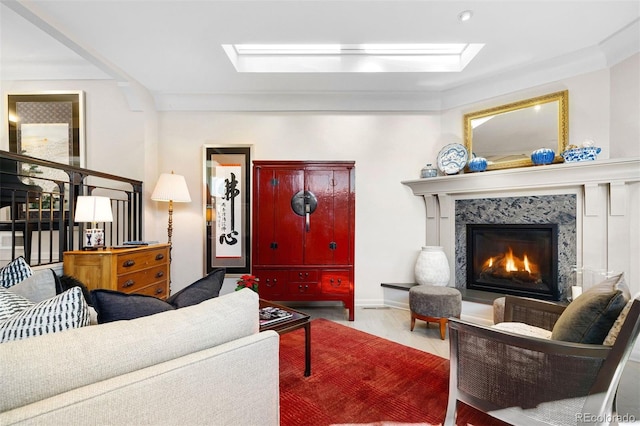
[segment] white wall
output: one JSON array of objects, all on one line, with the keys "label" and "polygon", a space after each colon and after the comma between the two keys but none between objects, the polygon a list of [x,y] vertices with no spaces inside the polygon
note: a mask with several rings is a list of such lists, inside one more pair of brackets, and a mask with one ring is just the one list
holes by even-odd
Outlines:
[{"label": "white wall", "polygon": [[611,158],[634,157],[640,157],[640,52],[611,68],[611,91],[610,128],[611,140],[617,142],[611,146]]},{"label": "white wall", "polygon": [[173,291],[178,289],[200,277],[204,268],[204,225],[202,217],[202,147],[206,144],[254,144],[254,159],[331,160],[352,160],[356,162],[356,241],[355,254],[356,300],[358,304],[381,304],[383,300],[381,282],[413,282],[413,264],[425,237],[422,200],[412,195],[407,187],[400,184],[401,180],[417,178],[423,165],[436,156],[439,131],[439,117],[416,114],[376,114],[248,113],[230,114],[210,113],[162,113],[160,120],[160,170],[170,170],[186,176],[194,203],[174,205]]}]

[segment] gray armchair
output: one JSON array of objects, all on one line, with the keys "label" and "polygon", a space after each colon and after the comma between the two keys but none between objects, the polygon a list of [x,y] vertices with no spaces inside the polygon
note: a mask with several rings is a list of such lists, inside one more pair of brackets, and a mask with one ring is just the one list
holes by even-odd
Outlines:
[{"label": "gray armchair", "polygon": [[[453,318],[449,321],[450,341],[450,371],[449,398],[445,425],[455,425],[457,401],[461,401],[505,422],[520,425],[589,425],[616,424],[615,396],[621,375],[640,330],[640,300],[636,297],[620,315],[621,329],[612,346],[566,342],[525,336],[475,324]],[[557,304],[508,296],[505,302],[505,321],[523,322],[550,330],[565,308]]]}]

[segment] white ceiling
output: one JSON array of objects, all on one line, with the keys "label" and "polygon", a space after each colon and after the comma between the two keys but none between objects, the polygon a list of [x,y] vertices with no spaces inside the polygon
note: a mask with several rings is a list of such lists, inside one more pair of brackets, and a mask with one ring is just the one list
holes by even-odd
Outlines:
[{"label": "white ceiling", "polygon": [[[0,75],[2,80],[100,79],[113,78],[124,88],[143,88],[150,93],[157,110],[439,110],[607,67],[640,50],[640,1],[521,1],[335,0],[257,1],[99,0],[67,1],[2,1],[0,8]],[[454,43],[485,43],[484,48],[461,73],[237,73],[223,50],[222,44],[253,43]],[[456,16],[465,9],[474,10],[472,21],[460,23]]]}]

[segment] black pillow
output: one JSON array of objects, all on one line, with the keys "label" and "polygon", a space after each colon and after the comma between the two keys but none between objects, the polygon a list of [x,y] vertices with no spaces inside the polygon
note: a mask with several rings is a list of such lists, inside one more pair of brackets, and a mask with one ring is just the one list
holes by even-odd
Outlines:
[{"label": "black pillow", "polygon": [[218,296],[220,291],[226,270],[222,268],[217,268],[206,276],[183,289],[165,301],[152,296],[136,294],[128,294],[116,291],[100,289],[91,291],[93,306],[97,313],[97,319],[99,324],[121,320],[129,320],[197,304],[201,302]]},{"label": "black pillow", "polygon": [[69,275],[64,275],[58,276],[54,274],[55,278],[56,294],[60,294],[74,287],[80,287],[85,300],[89,306],[93,306],[91,295],[87,287],[81,281],[74,277]]},{"label": "black pillow", "polygon": [[168,298],[166,301],[176,308],[180,308],[193,305],[198,304],[205,300],[218,297],[221,289],[226,271],[226,268],[216,268],[206,276],[195,282]]}]

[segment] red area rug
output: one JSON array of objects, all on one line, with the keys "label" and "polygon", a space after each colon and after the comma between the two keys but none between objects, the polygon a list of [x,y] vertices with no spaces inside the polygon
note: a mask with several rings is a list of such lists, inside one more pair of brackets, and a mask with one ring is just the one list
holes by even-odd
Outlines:
[{"label": "red area rug", "polygon": [[[311,377],[304,377],[304,330],[299,330],[280,336],[280,394],[282,426],[321,426],[350,423],[417,423],[427,425],[440,425],[444,420],[447,407],[449,360],[323,319],[314,319],[311,324],[312,372]],[[457,424],[462,425],[501,425],[505,424],[459,402]]]}]

